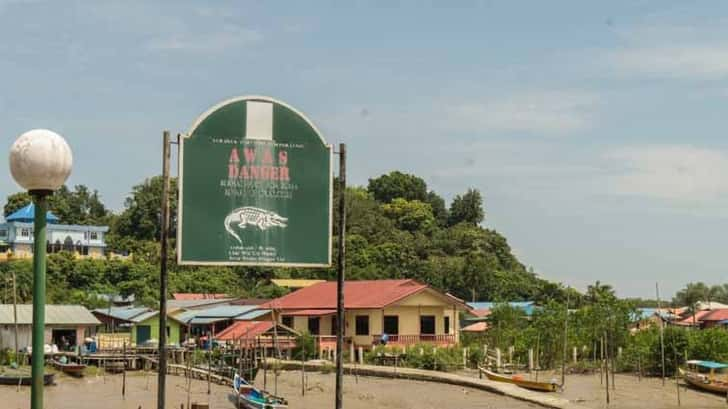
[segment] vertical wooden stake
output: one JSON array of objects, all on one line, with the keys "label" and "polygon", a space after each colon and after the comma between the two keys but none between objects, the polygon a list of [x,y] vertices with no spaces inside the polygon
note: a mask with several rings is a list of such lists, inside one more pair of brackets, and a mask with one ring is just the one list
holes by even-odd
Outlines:
[{"label": "vertical wooden stake", "polygon": [[609,356],[607,342],[606,330],[603,337],[603,343],[604,347],[603,354],[605,355],[605,359],[603,360],[605,369],[606,389],[605,387],[606,393],[606,402],[608,406],[610,402],[609,387]]},{"label": "vertical wooden stake", "polygon": [[123,374],[122,381],[122,396],[123,400],[125,398],[126,384],[126,341],[124,341],[123,344],[123,367],[122,376]]}]

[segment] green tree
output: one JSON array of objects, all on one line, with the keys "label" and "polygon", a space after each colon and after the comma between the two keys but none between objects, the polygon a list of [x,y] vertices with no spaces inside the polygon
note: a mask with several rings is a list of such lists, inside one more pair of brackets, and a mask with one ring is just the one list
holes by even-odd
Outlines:
[{"label": "green tree", "polygon": [[20,209],[24,207],[30,203],[32,199],[30,195],[26,192],[18,192],[8,196],[6,202],[4,206],[4,217],[7,218],[11,214]]},{"label": "green tree", "polygon": [[401,198],[394,198],[391,203],[385,204],[381,207],[385,216],[389,217],[399,229],[412,232],[417,231],[429,231],[435,226],[435,221],[431,206],[429,204],[416,200],[409,201]]},{"label": "green tree", "polygon": [[424,180],[414,175],[403,173],[399,171],[393,171],[388,174],[383,175],[377,178],[369,179],[367,190],[373,195],[374,199],[382,203],[388,203],[397,198],[401,198],[409,201],[416,200],[423,202],[427,201],[427,187]]},{"label": "green tree", "polygon": [[[161,201],[163,186],[162,176],[155,176],[132,188],[131,196],[125,200],[125,209],[118,217],[112,227],[112,233],[122,237],[126,237],[140,240],[159,241],[161,231]],[[177,179],[172,177],[170,187],[170,236],[174,238],[176,234],[177,196]]]},{"label": "green tree", "polygon": [[450,208],[448,225],[452,226],[461,223],[467,223],[477,225],[481,223],[484,219],[483,200],[480,192],[476,189],[469,189],[464,195],[457,195],[453,200]]},{"label": "green tree", "polygon": [[94,190],[92,191],[84,185],[76,185],[72,191],[64,185],[49,198],[49,205],[54,214],[59,217],[61,223],[68,224],[93,225],[102,225],[110,223],[111,212],[107,209],[100,199],[98,191]]},{"label": "green tree", "polygon": [[447,226],[447,222],[449,213],[443,198],[433,191],[429,191],[427,194],[426,202],[431,206],[433,215],[435,219],[438,226],[442,228]]}]

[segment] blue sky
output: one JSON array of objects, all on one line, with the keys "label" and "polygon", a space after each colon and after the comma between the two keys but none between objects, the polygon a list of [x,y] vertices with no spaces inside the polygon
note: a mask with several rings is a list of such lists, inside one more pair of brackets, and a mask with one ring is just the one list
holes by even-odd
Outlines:
[{"label": "blue sky", "polygon": [[[505,234],[520,259],[547,279],[559,280],[582,289],[597,279],[614,284],[620,295],[652,297],[656,280],[668,296],[688,281],[727,282],[728,179],[728,140],[725,135],[728,81],[728,4],[715,2],[655,1],[601,2],[437,2],[348,2],[78,2],[0,0],[0,134],[7,147],[24,130],[42,127],[62,133],[73,147],[75,162],[70,184],[85,184],[100,191],[109,207],[119,210],[132,185],[161,171],[161,130],[185,131],[198,114],[217,102],[239,94],[271,95],[305,111],[331,143],[347,142],[349,150],[349,174],[354,183],[366,184],[367,178],[396,169],[417,173],[448,199],[472,186],[481,190],[486,198],[487,225]],[[7,172],[0,175],[0,194],[10,194],[18,189]],[[0,156],[0,166],[7,166],[7,156]]]}]

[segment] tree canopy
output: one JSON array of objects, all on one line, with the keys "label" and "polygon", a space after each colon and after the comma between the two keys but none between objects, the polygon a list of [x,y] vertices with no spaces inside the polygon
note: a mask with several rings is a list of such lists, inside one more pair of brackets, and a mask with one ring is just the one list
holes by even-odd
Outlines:
[{"label": "tree canopy", "polygon": [[[354,186],[346,189],[347,235],[347,279],[413,278],[468,300],[563,300],[568,292],[562,285],[541,279],[523,265],[513,254],[507,240],[499,232],[480,226],[484,214],[482,197],[478,190],[470,189],[455,198],[448,209],[444,199],[429,188],[421,177],[396,171],[369,180],[367,188]],[[110,250],[132,254],[130,261],[106,260],[75,260],[71,257],[54,254],[49,259],[49,277],[54,276],[53,300],[59,302],[66,298],[93,304],[92,294],[103,293],[134,294],[141,302],[152,303],[156,300],[158,274],[162,178],[156,175],[134,186],[120,214],[111,214],[102,203],[97,192],[80,185],[71,190],[64,188],[53,196],[51,207],[65,223],[107,223],[112,227],[106,239]],[[174,244],[170,248],[170,292],[222,292],[262,296],[279,296],[283,290],[270,285],[271,278],[335,278],[335,268],[300,269],[233,267],[183,267],[177,265]],[[7,213],[29,199],[25,193],[10,195],[4,209]],[[176,226],[177,182],[172,180],[171,210],[172,226]],[[22,262],[12,262],[20,271],[29,268]],[[337,217],[334,213],[334,233],[338,232]],[[341,193],[337,188],[334,192],[335,200]],[[174,242],[175,231],[169,233]],[[335,235],[333,249],[337,250]]]}]

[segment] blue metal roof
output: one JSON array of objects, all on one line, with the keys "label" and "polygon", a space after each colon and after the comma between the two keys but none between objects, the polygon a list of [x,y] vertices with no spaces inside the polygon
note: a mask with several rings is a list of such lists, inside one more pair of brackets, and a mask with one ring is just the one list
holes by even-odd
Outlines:
[{"label": "blue metal roof", "polygon": [[[535,302],[531,301],[515,301],[506,303],[512,307],[518,308],[523,310],[525,314],[529,316],[533,314],[535,307],[536,309]],[[474,309],[491,309],[498,305],[503,303],[493,302],[468,302],[467,305]]]},{"label": "blue metal roof", "polygon": [[118,319],[127,321],[131,321],[138,316],[147,312],[151,311],[151,309],[144,307],[121,307],[123,308],[115,307],[110,308],[98,308],[93,310],[93,311]]},{"label": "blue metal roof", "polygon": [[[34,205],[35,204],[31,203],[18,210],[6,217],[6,221],[10,222],[15,221],[27,222],[32,223],[34,220],[35,214],[35,210]],[[59,218],[53,214],[49,210],[46,214],[46,221],[50,223],[57,223],[59,220]]]},{"label": "blue metal roof", "polygon": [[233,318],[237,316],[257,309],[259,307],[255,306],[223,305],[201,310],[196,310],[195,317],[220,318]]},{"label": "blue metal roof", "polygon": [[713,361],[689,360],[691,361],[687,361],[688,364],[691,364],[707,368],[713,369],[717,369],[728,368],[728,364],[721,363]]}]

